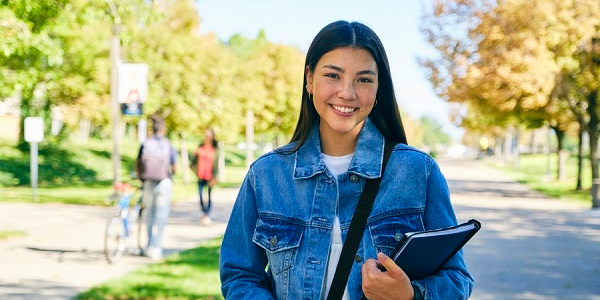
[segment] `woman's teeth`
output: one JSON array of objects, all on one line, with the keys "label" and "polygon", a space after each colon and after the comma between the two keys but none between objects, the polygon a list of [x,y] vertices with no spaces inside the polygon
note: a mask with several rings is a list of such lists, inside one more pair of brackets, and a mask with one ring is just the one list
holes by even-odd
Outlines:
[{"label": "woman's teeth", "polygon": [[350,113],[354,111],[356,109],[354,108],[344,107],[333,105],[332,106],[333,108],[343,113]]}]

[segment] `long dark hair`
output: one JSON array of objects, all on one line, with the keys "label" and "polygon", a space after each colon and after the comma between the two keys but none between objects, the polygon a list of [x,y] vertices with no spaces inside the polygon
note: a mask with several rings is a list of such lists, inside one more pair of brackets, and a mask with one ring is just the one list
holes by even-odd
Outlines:
[{"label": "long dark hair", "polygon": [[307,68],[313,73],[318,62],[323,55],[335,49],[348,46],[365,49],[371,53],[378,67],[379,86],[376,96],[377,104],[373,108],[369,116],[372,122],[387,139],[400,143],[408,144],[395,96],[388,59],[381,41],[372,29],[363,24],[356,22],[338,21],[325,26],[314,38],[308,50],[306,57],[302,94],[302,100],[299,118],[291,142],[298,142],[290,152],[296,152],[306,141],[311,129],[319,120],[319,116],[312,102],[306,89],[307,81],[306,82]]},{"label": "long dark hair", "polygon": [[[212,140],[211,146],[215,149],[219,148],[218,147],[218,140],[217,140],[213,129],[210,128],[206,130],[211,132],[213,137]],[[204,140],[202,140],[199,145],[198,147],[201,147],[205,144]]]}]

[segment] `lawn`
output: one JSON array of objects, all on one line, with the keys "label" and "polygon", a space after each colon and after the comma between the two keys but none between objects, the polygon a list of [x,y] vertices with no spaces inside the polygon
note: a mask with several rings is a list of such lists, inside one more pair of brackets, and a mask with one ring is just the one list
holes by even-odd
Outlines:
[{"label": "lawn", "polygon": [[[92,140],[84,145],[72,142],[63,142],[60,147],[50,144],[40,144],[39,157],[38,186],[34,193],[31,187],[29,152],[22,152],[17,149],[15,144],[4,141],[0,143],[0,201],[55,203],[93,205],[105,205],[107,197],[113,193],[112,182],[113,175],[111,155],[112,143],[108,140]],[[221,187],[239,186],[245,174],[245,153],[233,147],[225,146],[225,181],[217,184]],[[179,172],[174,177],[174,187],[173,198],[175,202],[195,197],[197,193],[197,187],[194,175],[189,171],[189,182],[184,182],[183,174],[188,168],[180,163],[178,167]],[[134,169],[134,164],[139,146],[136,142],[130,141],[124,143],[121,154],[122,162],[122,168],[121,177],[123,181],[128,182],[134,185],[139,185],[139,181],[131,178],[131,173]]]},{"label": "lawn", "polygon": [[196,248],[190,249],[168,257],[162,262],[147,265],[125,275],[125,276],[110,280],[79,295],[75,299],[94,299],[98,300],[129,299],[167,299],[178,300],[197,299],[212,300],[223,299],[220,289],[220,283],[218,266],[219,258],[219,252],[222,239],[218,238],[206,242]]},{"label": "lawn", "polygon": [[25,236],[26,234],[26,233],[22,231],[10,230],[3,230],[5,231],[0,230],[0,241],[3,240],[13,237],[21,236]]},{"label": "lawn", "polygon": [[540,154],[529,154],[520,156],[518,167],[510,164],[502,165],[490,160],[489,164],[500,169],[510,175],[516,181],[526,184],[532,189],[540,192],[550,197],[563,200],[572,201],[579,201],[591,203],[591,196],[590,192],[591,182],[591,172],[589,160],[585,160],[583,165],[582,184],[582,190],[575,190],[576,187],[577,157],[568,157],[566,164],[566,176],[565,180],[557,180],[557,154],[548,155]]}]

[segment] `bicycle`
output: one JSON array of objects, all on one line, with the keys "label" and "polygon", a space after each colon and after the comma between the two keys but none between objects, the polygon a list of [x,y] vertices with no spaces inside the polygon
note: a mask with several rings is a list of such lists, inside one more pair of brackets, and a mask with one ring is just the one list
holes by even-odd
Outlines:
[{"label": "bicycle", "polygon": [[[144,233],[145,222],[143,216],[143,208],[141,187],[135,187],[126,183],[115,184],[115,193],[109,198],[111,203],[116,203],[116,211],[109,219],[106,226],[104,241],[104,251],[106,259],[110,263],[115,263],[119,261],[125,252],[135,255],[143,255],[143,250],[145,246],[145,239],[147,239]],[[137,198],[137,200],[133,205],[131,200]],[[136,241],[132,240],[133,235],[137,237]]]}]

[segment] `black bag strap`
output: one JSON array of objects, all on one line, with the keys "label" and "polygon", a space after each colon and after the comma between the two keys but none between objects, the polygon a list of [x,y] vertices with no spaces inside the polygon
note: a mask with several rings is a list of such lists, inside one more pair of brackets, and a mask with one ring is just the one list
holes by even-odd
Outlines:
[{"label": "black bag strap", "polygon": [[386,139],[385,141],[384,154],[382,164],[382,174],[380,178],[367,179],[365,186],[351,221],[348,234],[344,243],[338,264],[327,299],[328,300],[338,300],[342,298],[348,279],[354,258],[362,237],[366,223],[372,209],[375,197],[378,192],[380,183],[382,179],[388,161],[392,151],[397,143]]}]

